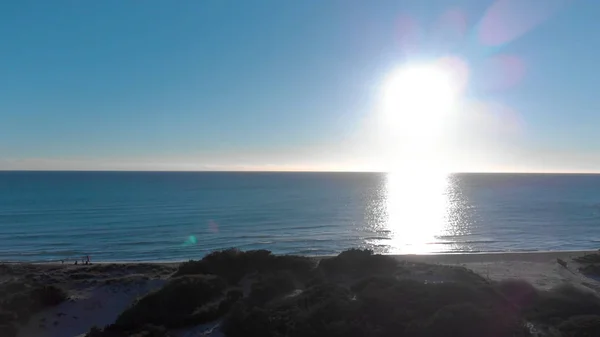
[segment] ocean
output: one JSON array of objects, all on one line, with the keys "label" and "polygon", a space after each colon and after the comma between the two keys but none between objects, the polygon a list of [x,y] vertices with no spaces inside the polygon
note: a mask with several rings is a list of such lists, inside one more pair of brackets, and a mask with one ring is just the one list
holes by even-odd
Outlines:
[{"label": "ocean", "polygon": [[200,258],[210,251],[233,247],[244,250],[265,249],[282,254],[330,255],[352,247],[368,248],[380,253],[491,252],[599,249],[600,245],[600,175],[522,174],[458,174],[427,176],[375,173],[116,172],[0,172],[0,261],[53,261],[90,255],[93,261],[177,261]]}]

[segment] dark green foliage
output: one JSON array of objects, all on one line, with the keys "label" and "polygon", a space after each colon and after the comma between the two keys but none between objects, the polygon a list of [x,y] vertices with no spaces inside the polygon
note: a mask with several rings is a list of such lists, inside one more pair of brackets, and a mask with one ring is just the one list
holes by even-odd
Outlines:
[{"label": "dark green foliage", "polygon": [[130,330],[121,330],[108,327],[104,329],[100,329],[96,327],[92,327],[90,331],[88,332],[86,337],[170,337],[170,336],[165,328],[152,325],[144,325],[146,326],[137,327]]},{"label": "dark green foliage", "polygon": [[9,311],[0,311],[0,324],[5,324],[13,322],[17,320],[17,318],[18,318],[16,313]]},{"label": "dark green foliage", "polygon": [[398,261],[391,257],[382,255],[374,255],[372,250],[351,249],[341,253],[337,256],[332,258],[325,258],[320,261],[318,268],[329,276],[337,275],[338,276],[348,276],[355,277],[363,275],[384,274],[390,274],[397,271]]},{"label": "dark green foliage", "polygon": [[181,264],[174,276],[197,274],[211,274],[218,275],[225,278],[232,284],[237,284],[245,275],[253,273],[261,273],[287,270],[293,273],[298,277],[308,277],[315,264],[313,260],[307,257],[293,256],[288,256],[284,255],[280,256],[272,255],[270,251],[266,250],[257,250],[244,252],[236,249],[229,249],[211,253],[198,262],[193,260]]},{"label": "dark green foliage", "polygon": [[538,292],[532,285],[525,281],[521,280],[506,280],[497,283],[497,287],[500,292],[512,303],[520,308],[524,308],[531,307],[538,298]]},{"label": "dark green foliage", "polygon": [[75,273],[71,273],[68,275],[69,279],[73,280],[77,280],[92,279],[97,277],[98,276],[97,274],[89,273],[82,273],[79,272]]},{"label": "dark green foliage", "polygon": [[272,274],[262,275],[259,280],[252,284],[249,300],[253,305],[263,305],[267,302],[278,297],[285,295],[296,289],[295,277],[289,272],[281,271]]},{"label": "dark green foliage", "polygon": [[27,321],[31,315],[47,307],[58,305],[66,299],[67,295],[63,290],[55,286],[50,286],[18,280],[13,282],[7,282],[0,285],[0,320],[5,324],[16,323],[16,321],[23,323]]},{"label": "dark green foliage", "polygon": [[507,327],[500,325],[493,311],[489,310],[485,307],[477,306],[471,303],[459,303],[445,306],[436,311],[419,330],[412,333],[417,336],[438,337],[472,337],[491,336],[501,331],[501,336],[508,336],[508,333],[517,328],[516,324],[507,328]]},{"label": "dark green foliage", "polygon": [[149,294],[142,298],[130,308],[123,312],[117,319],[115,325],[122,329],[130,329],[148,324],[155,324],[162,325],[166,327],[179,327],[191,324],[198,323],[198,318],[194,316],[194,312],[200,309],[210,301],[217,299],[223,295],[226,287],[226,283],[222,278],[214,276],[203,275],[201,276],[185,276],[172,279],[164,287],[157,291]]},{"label": "dark green foliage", "polygon": [[549,291],[540,291],[537,297],[530,307],[528,307],[525,314],[528,319],[534,322],[538,322],[550,325],[557,325],[566,320],[574,316],[594,314],[600,313],[600,298],[590,291],[586,291],[576,288],[571,285],[563,285]]},{"label": "dark green foliage", "polygon": [[592,277],[596,277],[596,278],[600,277],[600,264],[589,264],[579,268],[579,271],[583,274]]},{"label": "dark green foliage", "polygon": [[585,315],[583,316],[575,316],[563,322],[558,326],[558,330],[565,336],[572,337],[595,337],[600,336],[600,316],[596,315]]},{"label": "dark green foliage", "polygon": [[224,299],[217,303],[213,303],[201,308],[192,314],[188,322],[193,322],[196,324],[208,322],[216,320],[228,313],[235,303],[243,297],[243,293],[239,290],[231,290],[226,294]]},{"label": "dark green foliage", "polygon": [[61,289],[54,286],[43,286],[34,288],[31,292],[32,297],[34,298],[39,305],[39,309],[47,307],[58,305],[66,299],[66,293]]},{"label": "dark green foliage", "polygon": [[596,253],[594,254],[587,254],[583,256],[574,258],[573,260],[580,263],[600,263],[600,254]]},{"label": "dark green foliage", "polygon": [[232,309],[222,327],[222,331],[229,337],[244,337],[259,336],[268,337],[273,335],[272,329],[269,319],[269,314],[263,309],[256,307],[250,309],[240,302],[237,303]]},{"label": "dark green foliage", "polygon": [[13,337],[17,336],[18,330],[15,324],[13,323],[6,323],[4,324],[0,324],[0,336],[5,337]]},{"label": "dark green foliage", "polygon": [[448,336],[482,336],[481,331],[499,333],[495,336],[511,336],[520,326],[521,322],[504,297],[489,284],[464,284],[456,282],[433,284],[426,284],[413,280],[398,280],[392,277],[373,277],[357,283],[349,289],[342,286],[329,283],[316,285],[307,289],[300,295],[275,301],[263,307],[252,307],[240,303],[228,317],[224,325],[224,330],[229,337],[275,336],[447,336],[449,332],[448,327],[456,327],[457,334]]},{"label": "dark green foliage", "polygon": [[58,305],[66,299],[67,295],[62,289],[52,285],[42,285],[38,283],[21,279],[15,279],[17,280],[0,283],[0,336],[5,337],[12,337],[17,335],[17,324],[24,323],[35,313],[42,310],[47,307]]},{"label": "dark green foliage", "polygon": [[[175,276],[161,289],[142,298],[118,317],[116,323],[102,329],[92,329],[88,337],[168,337],[170,330],[221,320],[221,329],[228,337],[397,337],[531,337],[525,322],[553,337],[579,337],[600,336],[600,299],[592,292],[570,286],[559,287],[550,291],[538,290],[526,282],[516,280],[491,282],[465,268],[398,261],[392,257],[374,254],[370,251],[353,249],[342,253],[336,257],[323,259],[316,269],[315,259],[292,256],[276,256],[265,250],[243,252],[231,249],[210,254],[200,261],[192,261],[181,264]],[[64,301],[64,292],[50,285],[58,278],[79,285],[88,283],[94,273],[107,272],[98,284],[127,284],[147,281],[149,273],[165,275],[174,270],[163,267],[118,265],[98,265],[64,269],[52,274],[46,266],[41,272],[31,265],[4,267],[0,264],[0,270],[23,278],[17,282],[0,282],[0,336],[15,337],[18,320],[26,320],[35,310]],[[250,290],[245,299],[241,288]]]},{"label": "dark green foliage", "polygon": [[311,336],[315,335],[328,336],[334,336],[328,330],[336,328],[341,329],[340,325],[349,326],[350,322],[346,321],[349,312],[353,310],[353,303],[350,292],[342,287],[330,284],[311,287],[298,296],[285,298],[265,307],[249,306],[241,302],[237,304],[223,324],[223,331],[229,336],[273,336],[277,335],[290,336]]}]

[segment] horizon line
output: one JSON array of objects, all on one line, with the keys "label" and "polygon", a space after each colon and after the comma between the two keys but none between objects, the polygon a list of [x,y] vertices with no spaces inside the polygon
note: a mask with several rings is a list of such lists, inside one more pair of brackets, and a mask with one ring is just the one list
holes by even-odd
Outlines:
[{"label": "horizon line", "polygon": [[[369,171],[337,170],[88,170],[66,169],[29,169],[9,170],[0,168],[0,173],[9,172],[81,172],[96,173],[100,172],[113,173],[177,173],[260,173],[394,173],[390,171],[376,170]],[[576,175],[600,175],[600,171],[595,172],[567,171],[451,171],[444,174],[553,174]]]}]

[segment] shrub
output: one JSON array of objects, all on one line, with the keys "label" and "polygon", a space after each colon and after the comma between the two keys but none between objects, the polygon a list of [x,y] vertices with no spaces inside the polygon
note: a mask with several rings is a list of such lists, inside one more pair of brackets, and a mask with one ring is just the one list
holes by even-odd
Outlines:
[{"label": "shrub", "polygon": [[291,292],[296,288],[293,275],[289,272],[278,272],[261,276],[260,280],[252,284],[249,300],[253,305],[262,305],[271,300]]},{"label": "shrub", "polygon": [[587,254],[583,256],[579,257],[573,258],[574,261],[581,263],[600,263],[600,254],[596,253],[594,254]]},{"label": "shrub", "polygon": [[476,305],[472,303],[458,303],[444,306],[435,312],[425,323],[419,331],[414,333],[414,335],[426,337],[469,337],[492,336],[516,336],[518,332],[523,333],[520,322],[516,317],[500,315],[494,310],[482,305]]},{"label": "shrub", "polygon": [[583,274],[587,276],[597,277],[600,276],[600,265],[596,264],[589,264],[579,268],[579,271]]},{"label": "shrub", "polygon": [[249,309],[242,303],[238,303],[233,308],[224,322],[222,326],[222,331],[229,337],[251,337],[255,336],[268,337],[273,335],[271,323],[268,312],[262,308],[256,307]]},{"label": "shrub", "polygon": [[[289,336],[293,337],[330,336],[409,336],[413,337],[438,336],[474,336],[493,335],[499,337],[516,336],[516,332],[520,326],[520,318],[515,310],[511,310],[509,303],[491,284],[475,281],[471,283],[463,282],[432,283],[428,284],[416,280],[404,279],[399,280],[391,275],[383,275],[360,280],[348,289],[341,285],[329,283],[316,283],[295,297],[279,299],[255,306],[240,301],[224,321],[224,331],[229,337],[246,336]],[[455,327],[458,334],[450,334]]]},{"label": "shrub", "polygon": [[15,317],[21,322],[26,322],[29,317],[35,313],[47,307],[59,304],[65,300],[67,296],[63,289],[53,286],[28,285],[24,291],[14,293],[6,292],[2,292],[3,301],[0,308],[12,313],[13,317]]},{"label": "shrub", "polygon": [[224,299],[218,303],[213,303],[202,308],[194,312],[188,321],[196,323],[201,323],[213,321],[227,314],[234,304],[243,297],[242,290],[230,290],[226,295]]},{"label": "shrub", "polygon": [[577,288],[569,284],[565,284],[548,291],[540,291],[536,299],[528,309],[525,314],[528,320],[539,322],[550,325],[557,325],[566,320],[574,316],[579,316],[600,313],[600,300],[595,293]]},{"label": "shrub", "polygon": [[100,329],[94,326],[90,330],[85,337],[170,337],[170,336],[165,328],[152,325],[144,325],[146,326],[137,327],[133,329],[129,330],[120,330],[113,327],[107,327],[104,329]]},{"label": "shrub", "polygon": [[7,337],[16,337],[18,332],[18,330],[14,323],[7,323],[5,324],[0,324],[0,336]]},{"label": "shrub", "polygon": [[520,308],[530,307],[538,297],[538,293],[536,289],[529,283],[523,280],[505,280],[497,283],[497,287],[500,292],[512,303],[516,305]]},{"label": "shrub", "polygon": [[[229,337],[276,336],[330,336],[328,329],[329,323],[338,322],[350,322],[347,318],[351,317],[350,313],[354,310],[350,293],[342,287],[331,284],[312,287],[294,298],[283,298],[264,307],[252,306],[239,302],[225,319],[223,326],[223,330]],[[334,329],[336,325],[329,328]]]},{"label": "shrub", "polygon": [[63,302],[67,297],[66,293],[61,289],[55,286],[42,286],[34,289],[31,293],[32,296],[39,305],[39,309],[43,308],[57,305]]},{"label": "shrub", "polygon": [[600,316],[596,315],[583,315],[581,316],[574,316],[563,322],[558,326],[558,330],[565,336],[572,337],[585,337],[600,336]]},{"label": "shrub", "polygon": [[337,256],[332,258],[325,258],[320,261],[318,268],[326,274],[330,276],[352,276],[354,277],[366,275],[381,274],[390,274],[395,272],[399,262],[392,257],[381,255],[374,255],[371,250],[350,249],[341,253]]},{"label": "shrub", "polygon": [[298,277],[305,278],[314,267],[314,261],[308,257],[292,256],[280,256],[272,255],[270,251],[266,250],[257,250],[244,252],[233,248],[209,254],[199,261],[192,260],[181,264],[174,276],[188,275],[193,274],[211,274],[218,275],[225,278],[232,284],[236,284],[247,274],[256,272],[261,273],[288,270]]},{"label": "shrub", "polygon": [[210,301],[222,296],[226,286],[226,282],[221,278],[213,276],[185,276],[173,279],[158,291],[151,293],[142,298],[131,307],[123,312],[117,319],[115,325],[123,329],[129,329],[149,324],[156,324],[171,328],[184,326],[189,324],[198,323],[194,318],[193,313],[205,305]]}]

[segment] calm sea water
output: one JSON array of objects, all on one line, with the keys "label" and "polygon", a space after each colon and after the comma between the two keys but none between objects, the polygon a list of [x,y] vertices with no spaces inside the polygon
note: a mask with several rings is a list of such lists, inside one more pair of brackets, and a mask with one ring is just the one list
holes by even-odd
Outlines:
[{"label": "calm sea water", "polygon": [[90,254],[95,261],[158,260],[182,260],[200,257],[212,250],[233,247],[244,249],[268,249],[274,252],[315,255],[332,254],[350,247],[365,247],[384,253],[473,252],[596,249],[600,246],[600,175],[470,174],[425,176],[373,173],[214,173],[68,172],[0,172],[0,260],[23,261],[56,260]]}]

